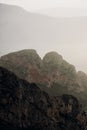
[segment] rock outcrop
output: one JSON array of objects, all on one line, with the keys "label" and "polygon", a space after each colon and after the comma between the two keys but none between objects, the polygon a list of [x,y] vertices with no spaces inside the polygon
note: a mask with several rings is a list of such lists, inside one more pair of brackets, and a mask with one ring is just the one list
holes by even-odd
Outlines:
[{"label": "rock outcrop", "polygon": [[15,75],[11,72],[1,67],[0,68],[0,129],[12,129],[16,130],[22,128],[20,129],[25,129],[25,128],[33,130],[68,130],[72,129],[79,130],[86,130],[87,124],[87,116],[84,111],[83,113],[81,110],[80,104],[76,98],[74,96],[68,95],[59,96],[55,97],[51,97],[45,92],[41,90],[37,86],[35,83],[28,83],[27,81],[20,79]]},{"label": "rock outcrop", "polygon": [[[41,59],[35,50],[31,49],[29,50],[24,50],[17,52],[11,53],[7,55],[1,57],[0,60],[0,66],[4,67],[13,72],[19,77],[24,79],[30,82],[34,82],[38,84],[44,84],[48,87],[52,87],[53,83],[57,83],[63,86],[67,86],[68,89],[72,91],[72,90],[77,92],[81,92],[85,90],[85,86],[87,86],[87,84],[81,83],[83,82],[82,79],[80,81],[80,76],[78,79],[78,75],[76,71],[74,66],[65,61],[62,57],[62,56],[55,52],[50,52],[46,54],[42,61]],[[86,78],[87,80],[87,77]]]},{"label": "rock outcrop", "polygon": [[56,52],[50,52],[45,55],[42,60],[35,50],[31,49],[26,49],[28,50],[24,50],[8,54],[0,58],[0,66],[6,68],[17,75],[18,77],[28,81],[28,82],[33,83],[33,82],[37,84],[40,88],[48,93],[48,94],[52,95],[56,96],[54,95],[70,94],[76,96],[81,102],[84,106],[84,107],[87,112],[87,98],[86,100],[87,94],[87,75],[84,73],[80,71],[81,72],[76,72],[75,67],[64,60],[63,57]]}]

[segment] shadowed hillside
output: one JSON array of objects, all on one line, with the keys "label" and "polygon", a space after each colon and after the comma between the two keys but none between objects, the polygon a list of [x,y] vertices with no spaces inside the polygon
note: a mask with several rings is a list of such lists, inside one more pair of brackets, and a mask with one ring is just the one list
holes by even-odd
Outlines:
[{"label": "shadowed hillside", "polygon": [[27,81],[19,79],[18,77],[11,72],[1,67],[0,68],[0,129],[4,130],[11,129],[16,130],[21,128],[22,129],[26,128],[30,130],[74,130],[72,129],[79,130],[85,130],[87,124],[86,123],[86,116],[85,112],[81,112],[81,109],[80,104],[77,99],[73,96],[69,95],[64,95],[55,97],[51,97],[46,93],[38,88],[36,84],[32,83],[32,84],[27,82]]}]

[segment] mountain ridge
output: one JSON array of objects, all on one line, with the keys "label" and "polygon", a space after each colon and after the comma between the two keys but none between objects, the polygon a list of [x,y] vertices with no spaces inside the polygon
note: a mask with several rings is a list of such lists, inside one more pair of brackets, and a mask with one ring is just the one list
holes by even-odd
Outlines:
[{"label": "mountain ridge", "polygon": [[[66,61],[65,61],[61,55],[56,52],[49,52],[41,59],[36,50],[32,49],[26,49],[17,52],[11,53],[1,57],[0,60],[0,66],[5,67],[11,71],[17,74],[17,76],[18,76],[29,81],[29,82],[33,82],[42,84],[44,83],[49,87],[51,87],[53,83],[57,83],[63,86],[65,86],[70,87],[68,88],[72,90],[76,89],[75,86],[78,86],[76,91],[82,91],[82,93],[87,85],[87,83],[85,82],[87,78],[87,75],[85,73],[79,72],[76,71],[75,66],[74,66],[70,64]],[[80,78],[83,77],[85,78]]]},{"label": "mountain ridge", "polygon": [[[0,7],[0,13],[1,17],[0,26],[1,29],[0,33],[0,37],[2,45],[7,43],[8,45],[11,44],[11,45],[15,43],[15,47],[19,42],[20,46],[23,42],[26,46],[26,42],[27,44],[32,43],[42,43],[40,44],[47,43],[52,43],[56,44],[67,43],[71,44],[74,43],[85,43],[86,38],[85,35],[86,27],[82,26],[87,23],[87,17],[81,18],[71,19],[73,18],[67,19],[68,18],[64,19],[59,18],[59,19],[54,18],[37,14],[30,13],[26,11],[23,11],[20,16],[20,13],[19,13],[21,9],[19,6],[19,10],[16,14],[16,9],[13,9],[13,7],[16,8],[16,6],[12,6],[9,13],[8,11],[11,6],[12,5],[7,5],[6,13],[4,8],[4,10],[3,11]],[[79,37],[80,39],[79,41],[77,34],[80,33],[81,33]],[[82,30],[84,34],[84,35],[81,34]],[[12,39],[10,38],[11,36],[12,38]],[[67,29],[68,27],[68,31]],[[79,33],[78,31],[79,29]],[[4,38],[5,36],[5,40]],[[33,38],[34,36],[34,40]],[[75,29],[77,30],[74,30]],[[70,40],[71,39],[73,40]]]},{"label": "mountain ridge", "polygon": [[48,93],[49,95],[54,96],[65,94],[70,94],[76,97],[80,100],[81,104],[83,104],[85,111],[87,111],[87,98],[86,100],[87,92],[87,76],[85,73],[76,71],[74,66],[65,61],[62,57],[62,56],[57,53],[53,52],[47,53],[42,60],[38,54],[37,54],[36,50],[32,49],[23,50],[6,55],[1,57],[0,60],[0,66],[6,68],[17,75],[19,78],[24,79],[31,83],[33,82],[37,84],[40,89]]}]

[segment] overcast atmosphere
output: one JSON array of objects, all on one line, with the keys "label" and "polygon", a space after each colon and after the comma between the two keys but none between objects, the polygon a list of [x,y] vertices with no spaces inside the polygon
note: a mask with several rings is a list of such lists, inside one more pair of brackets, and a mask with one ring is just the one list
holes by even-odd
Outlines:
[{"label": "overcast atmosphere", "polygon": [[83,8],[87,8],[87,1],[85,0],[0,0],[0,2],[4,3],[11,4],[19,5],[30,11],[35,11],[35,10],[48,8],[55,7],[62,7],[60,6],[65,7],[74,7]]},{"label": "overcast atmosphere", "polygon": [[[51,22],[53,23],[54,22],[53,26],[56,22],[57,24],[56,19],[68,17],[68,20],[65,19],[65,21],[69,21],[69,26],[68,25],[68,23],[65,23],[60,26],[59,27],[59,32],[55,31],[53,31],[57,33],[55,34],[54,32],[54,35],[52,39],[54,39],[54,38],[56,34],[56,40],[51,42],[47,42],[48,40],[45,43],[44,41],[40,39],[40,44],[38,41],[29,43],[27,39],[26,42],[26,43],[21,42],[21,47],[20,44],[12,43],[12,38],[8,44],[3,40],[2,35],[2,31],[4,34],[4,30],[1,27],[0,35],[1,33],[0,40],[0,55],[3,55],[12,51],[14,51],[24,49],[32,49],[30,48],[36,49],[39,54],[43,57],[45,53],[46,53],[49,51],[56,51],[63,56],[64,59],[75,66],[77,70],[81,70],[87,73],[87,32],[87,1],[85,0],[0,0],[0,3],[10,4],[13,5],[17,5],[22,7],[26,10],[27,10],[33,14],[34,12],[40,14],[38,13],[43,14],[51,17],[50,19],[52,18]],[[2,10],[2,15],[0,12],[0,17],[3,19],[3,10]],[[77,22],[77,26],[76,26],[75,22],[74,23],[74,26],[73,24],[72,20]],[[74,29],[75,26],[78,28],[75,31]],[[51,31],[54,30],[54,25],[51,30]],[[75,37],[74,34],[73,36],[74,32],[76,32]],[[49,26],[48,30],[50,28],[50,24]],[[36,19],[38,18],[35,15]],[[46,19],[49,19],[47,16]],[[79,20],[76,19],[79,17]],[[2,20],[0,20],[2,22],[4,21]],[[66,35],[66,31],[68,31],[67,33]],[[62,24],[64,21],[63,19]],[[79,22],[78,21],[81,21],[81,23]],[[66,27],[68,27],[70,28],[66,28]],[[18,39],[17,43],[19,41]],[[62,27],[62,32],[61,30]],[[27,32],[29,33],[28,30]],[[57,36],[58,33],[58,38]],[[60,19],[59,21],[61,21]],[[70,25],[72,25],[72,27]],[[3,33],[3,37],[4,35]],[[72,38],[71,36],[72,34]],[[30,41],[32,41],[31,39]],[[58,44],[57,42],[58,40]],[[69,19],[70,17],[70,20]],[[74,19],[76,20],[73,20]],[[55,27],[56,29],[56,26]],[[44,28],[45,30],[45,27]],[[70,29],[71,28],[71,31]],[[63,33],[65,34],[62,34]],[[15,45],[12,45],[13,44]]]}]

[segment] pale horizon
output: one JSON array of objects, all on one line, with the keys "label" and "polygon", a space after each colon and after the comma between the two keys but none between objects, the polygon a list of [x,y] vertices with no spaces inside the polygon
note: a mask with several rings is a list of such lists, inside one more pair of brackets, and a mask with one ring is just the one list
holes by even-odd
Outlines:
[{"label": "pale horizon", "polygon": [[85,9],[87,8],[87,1],[85,0],[0,0],[0,3],[4,3],[9,4],[16,5],[20,6],[29,11],[34,12],[41,9],[42,10],[43,9],[47,9],[59,7],[64,7],[68,8],[68,7],[72,8],[76,8]]},{"label": "pale horizon", "polygon": [[[55,51],[62,55],[65,60],[71,64],[73,64],[76,68],[78,70],[85,71],[83,72],[87,73],[87,60],[86,62],[87,54],[87,43],[83,41],[85,41],[85,39],[84,38],[82,43],[74,43],[73,42],[69,44],[65,43],[66,44],[60,44],[60,42],[57,46],[55,43],[51,43],[50,45],[46,43],[45,42],[43,47],[42,43],[43,45],[43,41],[41,44],[37,43],[34,45],[29,45],[29,43],[22,44],[21,46],[17,45],[19,46],[7,46],[2,44],[0,48],[3,49],[0,51],[0,55],[3,55],[13,51],[24,49],[35,49],[40,56],[43,57],[47,52],[51,51]],[[69,8],[74,9],[87,10],[87,1],[85,0],[82,1],[78,0],[60,0],[62,1],[56,0],[0,0],[0,3],[4,3],[9,5],[16,5],[21,7],[33,13],[34,12],[47,15],[54,15],[55,11],[52,11],[52,12],[48,9],[53,9],[58,7],[61,8]],[[85,29],[83,29],[83,26],[85,26],[85,28],[87,28],[87,24],[83,25],[82,26],[81,30],[85,32],[85,37],[82,32],[82,36],[84,37],[86,38],[87,33]],[[60,16],[64,17],[64,11],[62,15],[60,13]],[[74,15],[78,16],[78,12]],[[85,16],[86,16],[87,12],[85,12]],[[46,12],[44,11],[49,10]],[[84,15],[84,10],[83,13]],[[79,36],[79,31],[78,33]],[[79,28],[77,29],[79,30]],[[76,41],[77,42],[77,38]],[[85,22],[86,24],[86,21]]]}]

